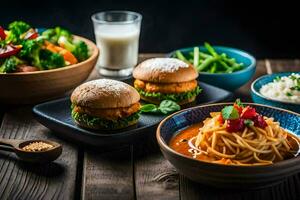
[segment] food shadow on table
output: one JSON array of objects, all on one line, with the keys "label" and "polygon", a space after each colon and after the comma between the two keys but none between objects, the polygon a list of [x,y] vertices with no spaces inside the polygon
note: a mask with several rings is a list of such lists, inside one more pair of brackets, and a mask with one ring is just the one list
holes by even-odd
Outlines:
[{"label": "food shadow on table", "polygon": [[[221,197],[224,199],[280,199],[285,198],[278,192],[286,189],[284,188],[292,187],[294,191],[293,195],[288,193],[285,199],[295,199],[299,193],[297,189],[300,184],[300,176],[299,174],[289,177],[278,184],[265,188],[248,190],[250,189],[242,189],[238,190],[234,189],[218,189],[192,181],[177,172],[173,166],[169,168],[165,168],[156,172],[157,173],[151,175],[151,181],[155,182],[167,190],[171,190],[172,188],[177,187],[181,190],[179,196],[183,199],[199,199],[199,197],[206,199],[217,199]],[[127,163],[128,155],[128,151],[130,151],[132,157],[133,167],[138,163],[149,163],[148,159],[157,158],[161,158],[162,162],[169,162],[164,160],[155,139],[148,136],[143,138],[145,142],[125,147],[122,149],[116,150],[112,153],[108,151],[104,156],[101,156],[101,161],[105,160],[112,164],[119,164],[123,162]],[[91,149],[87,153],[97,156],[100,150],[96,151]],[[166,164],[160,163],[163,167]]]},{"label": "food shadow on table", "polygon": [[268,187],[260,189],[238,189],[240,190],[232,189],[224,189],[218,188],[218,189],[195,182],[189,179],[182,175],[179,175],[180,195],[182,199],[197,199],[201,198],[206,199],[222,199],[227,200],[237,199],[235,200],[241,199],[245,200],[262,199],[266,200],[270,199],[275,200],[279,200],[283,199],[290,200],[295,200],[299,198],[300,192],[298,188],[300,187],[300,173],[292,176],[288,177],[280,183],[273,186]]},{"label": "food shadow on table", "polygon": [[29,172],[36,175],[45,177],[54,178],[60,176],[61,176],[65,173],[65,169],[66,170],[64,166],[57,162],[43,163],[35,163],[25,162],[21,160],[15,155],[8,152],[1,151],[0,154],[0,160],[3,159],[8,160],[12,162],[16,165],[21,169]]},{"label": "food shadow on table", "polygon": [[[165,115],[150,114],[142,113],[139,121],[136,127],[132,126],[125,129],[114,131],[95,131],[81,128],[74,123],[71,117],[71,104],[69,98],[66,98],[52,101],[37,105],[33,108],[33,112],[37,120],[45,126],[52,130],[54,134],[80,146],[84,146],[90,149],[90,146],[101,147],[101,150],[106,149],[112,149],[129,144],[141,143],[146,140],[143,138],[148,135],[154,137],[156,128],[158,124],[165,116]],[[195,104],[199,105],[224,101],[231,101],[233,94],[230,92],[201,82],[199,83],[203,91],[197,98]]]},{"label": "food shadow on table", "polygon": [[[154,178],[153,180],[159,182],[164,182],[164,185],[171,185],[175,182],[178,182],[180,190],[181,196],[184,200],[185,198],[192,199],[197,199],[200,197],[207,197],[203,199],[211,199],[218,198],[222,195],[222,199],[255,199],[263,197],[266,199],[283,199],[279,196],[278,198],[274,198],[274,195],[281,195],[277,192],[289,187],[294,188],[295,192],[294,194],[290,194],[286,199],[297,199],[296,196],[300,195],[300,191],[296,189],[300,186],[300,174],[295,174],[284,179],[280,182],[278,182],[273,185],[263,188],[240,188],[242,189],[218,188],[202,184],[191,180],[184,176],[178,173],[172,165],[171,168],[167,168],[155,176],[159,179]],[[156,142],[153,138],[148,138],[147,143],[142,144],[134,146],[134,162],[138,162],[140,160],[144,160],[148,157],[153,155],[157,157],[158,153],[162,158],[163,156]],[[188,194],[190,195],[184,198],[182,195],[185,195]],[[162,162],[168,162],[166,159]]]}]

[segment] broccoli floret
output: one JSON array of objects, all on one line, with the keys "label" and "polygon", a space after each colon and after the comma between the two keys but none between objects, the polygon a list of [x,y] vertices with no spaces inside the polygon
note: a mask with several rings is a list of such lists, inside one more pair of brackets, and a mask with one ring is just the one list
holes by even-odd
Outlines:
[{"label": "broccoli floret", "polygon": [[16,70],[17,66],[25,63],[24,61],[14,56],[10,56],[10,57],[4,60],[4,61],[0,67],[0,73],[5,73],[14,72]]},{"label": "broccoli floret", "polygon": [[2,48],[6,46],[6,41],[4,40],[0,40],[0,48]]},{"label": "broccoli floret", "polygon": [[60,36],[64,36],[70,41],[72,41],[73,37],[71,33],[72,32],[70,32],[67,30],[60,27],[56,27],[55,29],[56,33]]},{"label": "broccoli floret", "polygon": [[15,21],[11,23],[10,23],[8,27],[8,29],[14,33],[21,35],[23,33],[29,30],[31,27],[30,25],[22,21]]},{"label": "broccoli floret", "polygon": [[81,41],[71,42],[66,38],[67,37],[61,36],[58,41],[58,43],[66,49],[70,51],[76,57],[78,61],[82,61],[87,59],[89,56],[88,46],[87,46],[85,42]]},{"label": "broccoli floret", "polygon": [[40,59],[40,51],[42,47],[42,45],[44,41],[41,39],[37,39],[35,40],[24,40],[22,43],[22,49],[19,54],[20,57],[30,61],[30,63],[34,66],[40,68],[38,69],[42,69],[42,67]]},{"label": "broccoli floret", "polygon": [[30,25],[22,21],[15,21],[11,23],[10,23],[8,27],[9,32],[8,33],[6,40],[9,42],[13,42],[15,44],[20,44],[21,40],[20,38],[21,34],[22,34],[30,29],[31,27]]},{"label": "broccoli floret", "polygon": [[45,39],[49,40],[52,43],[57,44],[59,37],[62,36],[66,37],[68,41],[72,41],[73,37],[71,33],[67,30],[60,27],[57,27],[53,29],[48,29],[42,33],[42,36],[46,38]]},{"label": "broccoli floret", "polygon": [[73,51],[72,52],[79,61],[81,61],[85,60],[89,57],[89,53],[88,48],[85,42],[81,41],[80,41],[76,43],[74,43],[75,47],[75,50]]},{"label": "broccoli floret", "polygon": [[56,43],[58,39],[57,35],[55,31],[55,29],[48,29],[42,33],[42,36],[49,41],[53,43]]},{"label": "broccoli floret", "polygon": [[41,64],[44,69],[52,69],[61,67],[65,66],[65,61],[62,55],[58,54],[59,53],[54,53],[48,50],[43,49],[40,53]]}]

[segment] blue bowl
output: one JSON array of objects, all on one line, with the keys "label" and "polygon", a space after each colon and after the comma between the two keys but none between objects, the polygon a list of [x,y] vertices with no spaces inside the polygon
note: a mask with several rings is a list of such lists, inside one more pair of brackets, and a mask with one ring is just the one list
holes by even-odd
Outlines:
[{"label": "blue bowl", "polygon": [[[161,150],[165,158],[173,164],[179,173],[184,175],[194,181],[207,185],[220,188],[237,188],[248,189],[261,188],[273,185],[279,183],[287,177],[296,174],[300,171],[300,158],[299,156],[269,165],[261,166],[239,166],[215,164],[197,160],[179,153],[175,151],[168,146],[171,138],[181,130],[193,124],[201,122],[208,117],[210,112],[219,112],[225,105],[230,105],[233,103],[219,103],[217,104],[212,104],[185,109],[169,116],[160,123],[157,129],[156,137]],[[245,105],[250,105],[256,109],[261,114],[268,117],[273,117],[275,120],[280,122],[281,126],[299,137],[300,133],[300,115],[291,111],[276,108],[258,104],[253,104],[249,103]]]},{"label": "blue bowl", "polygon": [[[244,69],[236,72],[230,73],[221,73],[215,74],[204,72],[199,72],[199,77],[197,78],[201,81],[230,91],[233,91],[239,88],[248,82],[253,76],[255,72],[256,68],[256,61],[254,57],[248,53],[244,51],[238,49],[227,47],[217,46],[213,46],[217,53],[221,54],[222,53],[226,53],[230,57],[235,59],[239,63],[244,63]],[[183,54],[183,55],[187,55],[189,52],[193,52],[194,47],[185,48],[179,49]],[[203,46],[199,46],[201,52],[207,52],[206,48]],[[173,57],[177,50],[176,50],[168,54],[168,57]]]},{"label": "blue bowl", "polygon": [[252,83],[251,88],[251,94],[253,102],[261,104],[270,105],[270,106],[282,108],[294,111],[295,112],[300,113],[300,103],[293,103],[276,100],[271,99],[262,95],[259,91],[262,86],[271,82],[273,82],[274,78],[278,77],[287,76],[288,76],[296,72],[287,72],[285,73],[280,73],[262,76],[257,79]]}]

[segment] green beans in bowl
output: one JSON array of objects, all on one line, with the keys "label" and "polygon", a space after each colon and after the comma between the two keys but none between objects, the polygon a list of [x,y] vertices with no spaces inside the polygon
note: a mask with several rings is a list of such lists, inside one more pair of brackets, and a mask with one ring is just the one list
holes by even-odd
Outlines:
[{"label": "green beans in bowl", "polygon": [[176,50],[170,53],[168,57],[174,57],[184,61],[195,66],[199,73],[199,80],[219,87],[224,89],[231,90],[235,90],[245,84],[251,79],[255,72],[256,66],[256,61],[254,57],[248,53],[241,50],[236,49],[228,47],[216,46],[212,46],[205,42],[204,46],[199,46],[187,48]]}]

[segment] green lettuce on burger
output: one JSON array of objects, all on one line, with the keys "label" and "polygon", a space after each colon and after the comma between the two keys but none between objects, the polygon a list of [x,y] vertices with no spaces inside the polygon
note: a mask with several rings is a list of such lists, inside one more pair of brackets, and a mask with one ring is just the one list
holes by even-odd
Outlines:
[{"label": "green lettuce on burger", "polygon": [[139,103],[140,97],[138,93],[134,88],[127,84],[122,82],[108,79],[100,79],[85,83],[76,88],[71,95],[72,108],[71,116],[75,123],[82,127],[92,129],[101,129],[110,130],[121,129],[136,124],[139,118],[140,105]]},{"label": "green lettuce on burger", "polygon": [[138,91],[142,99],[149,102],[158,104],[164,100],[171,100],[181,105],[188,103],[193,102],[196,98],[201,92],[200,88],[197,81],[198,73],[194,67],[178,59],[174,58],[152,58],[154,59],[149,59],[141,63],[135,68],[133,72],[133,76],[135,79],[134,86]]}]

